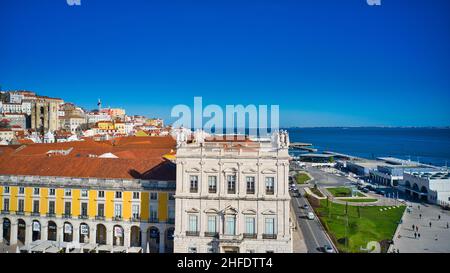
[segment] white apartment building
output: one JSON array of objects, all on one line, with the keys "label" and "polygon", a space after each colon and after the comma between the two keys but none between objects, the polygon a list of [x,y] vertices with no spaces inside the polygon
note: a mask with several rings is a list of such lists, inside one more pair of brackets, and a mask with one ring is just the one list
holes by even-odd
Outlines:
[{"label": "white apartment building", "polygon": [[212,253],[216,252],[225,253],[237,252],[244,253],[289,253],[293,251],[292,244],[290,213],[290,197],[288,190],[289,156],[288,152],[289,140],[287,132],[278,132],[273,135],[272,140],[261,140],[253,141],[246,139],[219,140],[215,138],[206,138],[204,132],[197,131],[192,142],[188,143],[188,135],[181,129],[177,134],[177,146],[176,162],[177,166],[176,205],[174,244],[174,252],[183,253]]},{"label": "white apartment building", "polygon": [[450,173],[447,171],[434,171],[432,172],[405,172],[399,188],[407,194],[412,196],[413,198],[432,203],[437,204],[450,204]]}]

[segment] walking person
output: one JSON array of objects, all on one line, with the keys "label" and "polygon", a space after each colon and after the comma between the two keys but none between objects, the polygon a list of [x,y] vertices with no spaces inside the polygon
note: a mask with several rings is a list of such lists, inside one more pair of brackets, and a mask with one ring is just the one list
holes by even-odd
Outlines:
[{"label": "walking person", "polygon": [[418,226],[416,226],[416,232],[418,232]]},{"label": "walking person", "polygon": [[418,239],[420,239],[420,233],[418,233]]},{"label": "walking person", "polygon": [[449,223],[447,221],[447,225],[446,226],[448,230],[449,228]]},{"label": "walking person", "polygon": [[417,238],[417,233],[415,231],[414,236],[416,240]]},{"label": "walking person", "polygon": [[431,228],[432,224],[430,220],[429,225],[430,229]]},{"label": "walking person", "polygon": [[440,220],[441,216],[439,214],[438,216],[438,220]]},{"label": "walking person", "polygon": [[414,231],[415,227],[414,223],[412,226],[412,230]]},{"label": "walking person", "polygon": [[436,234],[435,237],[435,241],[438,241],[438,238]]},{"label": "walking person", "polygon": [[419,214],[419,219],[421,219],[422,215],[423,214]]}]

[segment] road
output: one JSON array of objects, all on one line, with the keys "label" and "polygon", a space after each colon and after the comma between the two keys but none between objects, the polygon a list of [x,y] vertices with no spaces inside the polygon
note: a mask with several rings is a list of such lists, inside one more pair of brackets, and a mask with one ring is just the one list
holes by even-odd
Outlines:
[{"label": "road", "polygon": [[313,167],[307,167],[305,170],[315,179],[311,182],[314,184],[314,183],[318,185],[319,186],[325,187],[338,186],[342,186],[346,183],[353,182],[347,178],[343,176],[339,176],[335,174],[328,173],[317,168]]},{"label": "road", "polygon": [[[317,217],[313,220],[309,220],[307,217],[307,213],[312,210],[311,206],[303,196],[304,192],[300,186],[299,190],[301,193],[302,197],[292,197],[291,201],[292,199],[295,214],[297,219],[297,223],[303,233],[303,237],[309,253],[322,253],[324,245],[328,245],[332,246],[332,244],[329,240]],[[303,209],[303,207],[306,203],[309,207],[308,209]]]}]

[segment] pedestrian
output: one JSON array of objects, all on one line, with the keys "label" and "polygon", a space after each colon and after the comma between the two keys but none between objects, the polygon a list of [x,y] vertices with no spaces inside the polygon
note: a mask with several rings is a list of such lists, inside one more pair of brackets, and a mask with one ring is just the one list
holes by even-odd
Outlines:
[{"label": "pedestrian", "polygon": [[416,232],[418,232],[418,226],[416,226]]},{"label": "pedestrian", "polygon": [[414,231],[415,227],[414,223],[412,226],[412,230]]},{"label": "pedestrian", "polygon": [[447,229],[449,229],[449,223],[447,221]]},{"label": "pedestrian", "polygon": [[418,237],[420,240],[420,233],[418,233]]},{"label": "pedestrian", "polygon": [[418,205],[418,209],[420,210],[420,205]]},{"label": "pedestrian", "polygon": [[399,249],[397,249],[397,253],[400,253]]},{"label": "pedestrian", "polygon": [[430,220],[429,225],[431,229],[432,224]]},{"label": "pedestrian", "polygon": [[439,214],[438,216],[438,220],[440,220],[441,216]]},{"label": "pedestrian", "polygon": [[419,215],[420,220],[422,215],[420,214],[419,214]]},{"label": "pedestrian", "polygon": [[437,235],[435,235],[435,239],[437,242],[438,238]]},{"label": "pedestrian", "polygon": [[415,239],[417,239],[417,233],[414,233]]}]

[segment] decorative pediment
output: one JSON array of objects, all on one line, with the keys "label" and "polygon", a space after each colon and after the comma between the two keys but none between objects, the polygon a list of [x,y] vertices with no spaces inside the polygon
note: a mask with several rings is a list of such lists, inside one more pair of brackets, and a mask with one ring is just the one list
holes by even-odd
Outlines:
[{"label": "decorative pediment", "polygon": [[189,208],[191,209],[187,209],[186,212],[189,213],[198,213],[201,211],[199,209],[195,208]]},{"label": "decorative pediment", "polygon": [[265,169],[261,172],[264,174],[275,174],[278,172],[274,169]]},{"label": "decorative pediment", "polygon": [[248,168],[242,171],[244,172],[242,173],[247,174],[253,174],[257,173],[257,170],[256,170],[252,168]]},{"label": "decorative pediment", "polygon": [[223,172],[228,173],[234,173],[238,171],[236,168],[232,167],[231,168],[227,168],[223,170]]},{"label": "decorative pediment", "polygon": [[216,209],[212,208],[207,208],[209,209],[205,209],[204,212],[204,213],[211,214],[217,214],[220,212]]},{"label": "decorative pediment", "polygon": [[199,173],[201,170],[199,168],[195,167],[193,168],[187,169],[186,172],[189,173]]},{"label": "decorative pediment", "polygon": [[276,212],[270,209],[266,210],[261,213],[264,215],[275,215],[276,213]]},{"label": "decorative pediment", "polygon": [[249,215],[256,215],[256,210],[252,209],[248,209],[243,211],[242,210],[242,214]]},{"label": "decorative pediment", "polygon": [[217,173],[218,171],[218,169],[214,168],[209,168],[211,169],[207,169],[203,172],[208,173]]},{"label": "decorative pediment", "polygon": [[225,209],[224,210],[224,214],[229,215],[235,215],[239,212],[236,209],[230,206]]}]

